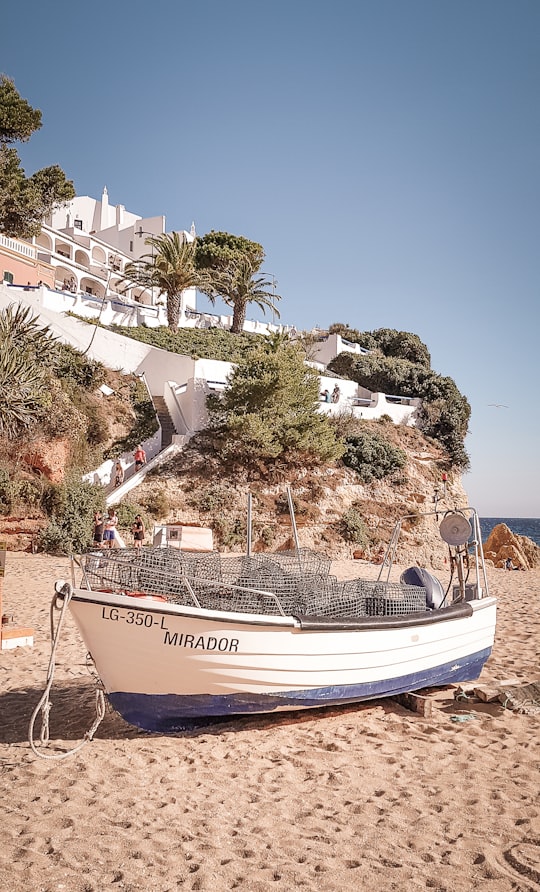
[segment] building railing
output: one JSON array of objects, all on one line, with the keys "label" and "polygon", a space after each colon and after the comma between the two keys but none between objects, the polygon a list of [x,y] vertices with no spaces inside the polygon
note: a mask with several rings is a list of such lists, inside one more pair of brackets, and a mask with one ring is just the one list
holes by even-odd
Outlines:
[{"label": "building railing", "polygon": [[37,256],[37,252],[35,247],[31,245],[23,243],[17,240],[11,238],[4,235],[0,235],[0,245],[14,252],[35,260]]}]

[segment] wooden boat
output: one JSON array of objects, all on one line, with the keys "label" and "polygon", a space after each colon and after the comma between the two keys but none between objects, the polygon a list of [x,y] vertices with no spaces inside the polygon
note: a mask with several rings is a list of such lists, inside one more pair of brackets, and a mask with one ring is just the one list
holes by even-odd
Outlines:
[{"label": "wooden boat", "polygon": [[450,549],[451,580],[446,592],[433,576],[420,568],[409,568],[396,583],[390,580],[400,524],[393,537],[376,581],[356,579],[340,583],[330,572],[330,558],[299,547],[294,552],[230,557],[216,553],[190,554],[171,547],[133,549],[90,553],[83,558],[80,585],[57,583],[57,600],[69,600],[69,607],[92,658],[110,703],[129,723],[151,731],[167,732],[182,729],[194,718],[275,712],[370,700],[404,692],[476,679],[493,648],[497,603],[489,595],[476,512],[464,509],[447,514],[439,528]]}]

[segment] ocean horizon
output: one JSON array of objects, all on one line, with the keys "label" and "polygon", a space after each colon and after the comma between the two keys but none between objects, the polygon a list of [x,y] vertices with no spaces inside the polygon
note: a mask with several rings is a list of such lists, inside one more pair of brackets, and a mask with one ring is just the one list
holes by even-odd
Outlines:
[{"label": "ocean horizon", "polygon": [[479,517],[482,539],[485,542],[493,528],[499,524],[503,523],[514,533],[526,537],[530,539],[540,546],[540,518],[517,518],[495,517]]}]

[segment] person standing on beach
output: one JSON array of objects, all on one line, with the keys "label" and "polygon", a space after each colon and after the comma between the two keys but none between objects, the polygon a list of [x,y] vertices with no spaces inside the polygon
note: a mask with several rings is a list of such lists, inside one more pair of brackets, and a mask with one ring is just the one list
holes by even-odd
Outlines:
[{"label": "person standing on beach", "polygon": [[108,515],[104,523],[103,540],[104,538],[105,547],[112,548],[114,544],[115,536],[115,531],[118,524],[118,518],[114,509],[111,506],[108,510]]},{"label": "person standing on beach", "polygon": [[141,548],[144,539],[145,533],[145,528],[140,514],[137,514],[132,525],[132,531],[134,539],[134,546],[137,548]]},{"label": "person standing on beach", "polygon": [[96,511],[94,514],[94,525],[93,542],[94,546],[101,548],[103,540],[104,530],[104,524],[103,517],[101,511]]},{"label": "person standing on beach", "polygon": [[135,467],[136,472],[140,470],[142,466],[146,463],[146,454],[142,447],[142,445],[138,445],[134,453]]}]

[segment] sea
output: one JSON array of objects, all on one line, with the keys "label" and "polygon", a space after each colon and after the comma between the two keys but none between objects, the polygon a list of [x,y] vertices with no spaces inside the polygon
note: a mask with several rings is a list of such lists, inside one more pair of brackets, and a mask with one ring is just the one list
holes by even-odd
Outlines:
[{"label": "sea", "polygon": [[498,524],[504,523],[513,533],[524,536],[530,539],[540,546],[540,518],[485,518],[479,517],[482,539],[485,542],[491,531]]}]

